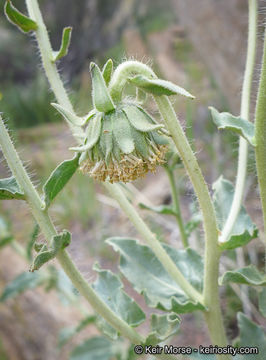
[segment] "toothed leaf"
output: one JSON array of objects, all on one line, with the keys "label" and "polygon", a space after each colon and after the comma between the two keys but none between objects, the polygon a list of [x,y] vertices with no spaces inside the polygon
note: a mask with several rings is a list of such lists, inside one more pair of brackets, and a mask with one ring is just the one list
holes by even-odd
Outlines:
[{"label": "toothed leaf", "polygon": [[231,282],[236,283],[254,286],[266,286],[266,276],[265,274],[260,272],[254,265],[250,265],[246,267],[245,267],[235,270],[226,272],[220,277],[219,282],[220,286]]},{"label": "toothed leaf", "polygon": [[147,92],[157,96],[166,95],[168,96],[173,95],[181,95],[189,98],[194,99],[195,97],[187,91],[181,87],[178,86],[171,82],[165,80],[157,79],[150,79],[142,75],[138,75],[128,80],[136,86]]},{"label": "toothed leaf", "polygon": [[[101,269],[95,264],[94,269],[98,274],[98,278],[93,284],[93,288],[104,302],[115,312],[117,316],[125,321],[129,326],[135,327],[141,324],[145,319],[145,314],[133,299],[128,296],[123,290],[123,285],[118,276],[114,274],[110,271]],[[116,330],[111,327],[103,318],[100,318],[99,324],[103,332],[114,339],[116,339],[118,335]]]},{"label": "toothed leaf", "polygon": [[54,51],[53,54],[53,62],[55,62],[59,60],[63,57],[67,55],[71,39],[72,27],[65,27],[63,30],[61,45],[59,51]]},{"label": "toothed leaf", "polygon": [[21,31],[26,33],[30,31],[35,31],[38,27],[36,22],[23,14],[15,8],[11,1],[9,0],[5,2],[5,14],[8,20],[13,24],[18,27]]},{"label": "toothed leaf", "polygon": [[79,155],[76,155],[73,159],[64,161],[59,165],[56,168],[51,174],[46,182],[43,187],[45,207],[49,207],[51,203],[68,182],[77,170],[79,166]]},{"label": "toothed leaf", "polygon": [[172,313],[164,315],[154,314],[151,315],[150,325],[151,323],[151,332],[147,337],[144,344],[151,345],[149,344],[156,345],[161,342],[164,341],[168,338],[175,335],[178,331],[179,329],[181,320],[180,317],[173,313]]},{"label": "toothed leaf", "polygon": [[254,124],[240,117],[234,116],[230,113],[226,112],[219,113],[215,108],[211,107],[210,108],[212,118],[218,129],[227,129],[232,131],[245,138],[252,146],[256,146],[255,141],[255,129]]},{"label": "toothed leaf", "polygon": [[106,87],[105,81],[99,68],[95,63],[91,63],[90,69],[91,73],[92,81],[93,94],[92,92],[93,102],[94,106],[98,111],[107,113],[115,109],[115,107]]},{"label": "toothed leaf", "polygon": [[108,86],[113,72],[113,63],[112,59],[109,59],[105,64],[102,71],[102,74],[106,84],[106,86]]},{"label": "toothed leaf", "polygon": [[14,199],[23,200],[25,199],[25,196],[19,187],[15,178],[13,176],[11,177],[3,179],[0,179],[0,200],[10,200]]},{"label": "toothed leaf", "polygon": [[115,115],[112,115],[112,120],[113,134],[116,141],[120,149],[123,153],[127,154],[131,153],[134,149],[134,143],[133,138],[131,134],[131,130],[127,118],[124,113],[125,112],[119,111],[120,112],[116,111]]},{"label": "toothed leaf", "polygon": [[[111,238],[106,241],[116,250],[120,253],[120,269],[123,274],[131,283],[136,291],[144,295],[146,301],[148,306],[162,310],[178,313],[184,313],[194,311],[200,309],[204,309],[202,305],[190,299],[172,278],[168,273],[150,248],[139,244],[135,239],[121,238]],[[203,263],[202,259],[196,252],[191,249],[181,250],[177,250],[167,245],[163,245],[166,251],[176,265],[192,286],[194,286],[197,290],[202,291],[203,275]]]},{"label": "toothed leaf", "polygon": [[157,129],[163,128],[165,126],[162,124],[152,124],[150,121],[150,117],[145,113],[135,106],[133,105],[128,105],[123,107],[123,111],[124,111],[131,125],[137,130],[144,132],[148,132],[153,131]]},{"label": "toothed leaf", "polygon": [[[243,246],[258,236],[258,230],[255,224],[254,224],[243,206],[242,206],[232,230],[227,241],[219,244],[220,248],[223,250],[228,250]],[[221,176],[213,185],[214,193],[213,195],[214,205],[218,221],[218,226],[221,231],[224,226],[231,208],[233,200],[234,192],[234,187],[232,183]]]}]

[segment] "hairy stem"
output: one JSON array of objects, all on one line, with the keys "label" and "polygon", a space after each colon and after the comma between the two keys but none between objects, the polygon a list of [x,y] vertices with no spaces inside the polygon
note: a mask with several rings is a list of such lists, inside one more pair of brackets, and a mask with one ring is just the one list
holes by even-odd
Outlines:
[{"label": "hairy stem", "polygon": [[[240,115],[242,119],[249,120],[250,104],[250,98],[253,74],[255,61],[256,45],[257,19],[257,0],[249,0],[249,22],[248,43],[246,63],[245,71],[242,89],[241,106]],[[227,241],[235,223],[240,210],[243,197],[246,176],[248,156],[248,142],[242,137],[240,137],[239,144],[239,148],[238,167],[234,195],[232,205],[221,235],[218,241],[223,242]]]},{"label": "hairy stem", "polygon": [[145,241],[151,248],[164,267],[176,282],[184,291],[189,297],[199,303],[203,303],[203,298],[201,294],[194,288],[190,284],[176,266],[154,234],[150,230],[141,218],[133,206],[130,204],[120,186],[116,184],[105,183],[104,185],[114,199],[117,201],[124,212],[129,218],[139,232],[143,237]]},{"label": "hairy stem", "polygon": [[[74,113],[73,108],[59,75],[56,64],[53,61],[53,53],[47,30],[43,20],[41,12],[37,0],[25,0],[27,7],[29,15],[33,20],[37,23],[38,27],[35,33],[41,56],[43,66],[47,77],[53,92],[59,104],[64,107],[70,112]],[[81,135],[83,132],[81,128],[72,124],[73,123],[68,122],[69,126],[75,135]],[[77,136],[77,140],[81,139]]]},{"label": "hairy stem", "polygon": [[178,189],[175,183],[175,180],[173,170],[172,170],[168,168],[170,167],[166,166],[164,167],[168,176],[171,188],[173,205],[176,215],[175,215],[179,228],[181,238],[184,248],[187,248],[189,245],[187,235],[185,231],[184,223],[183,220],[180,207],[180,202]]},{"label": "hairy stem", "polygon": [[[193,185],[202,212],[206,243],[205,247],[204,278],[204,304],[208,310],[205,314],[210,336],[212,341],[215,345],[223,346],[227,346],[227,341],[224,328],[220,306],[218,282],[220,253],[218,245],[218,235],[216,217],[210,195],[197,161],[183,131],[172,106],[167,96],[155,97],[155,99],[161,114],[166,124],[184,164]],[[220,359],[228,359],[231,357],[223,356]]]},{"label": "hairy stem", "polygon": [[[48,214],[47,210],[42,210],[43,204],[39,195],[32,183],[14,147],[1,117],[0,118],[0,144],[4,155],[13,174],[22,190],[31,209],[33,215],[48,243],[50,243],[53,237],[57,235],[56,230]],[[75,265],[68,254],[65,250],[62,250],[58,253],[57,258],[63,269],[70,279],[75,287],[87,300],[95,310],[99,314],[117,330],[135,344],[138,344],[144,341],[144,337],[139,334],[123,320],[118,317],[101,299],[93,289],[87,282]]]},{"label": "hairy stem", "polygon": [[[264,46],[262,63],[260,80],[257,98],[256,110],[255,119],[255,137],[256,145],[255,150],[258,179],[261,200],[263,213],[264,229],[264,242],[266,248],[266,238],[265,234],[266,228],[266,123],[265,119],[266,99],[266,30],[265,28],[264,42]],[[266,261],[265,263],[265,272],[266,270]]]}]

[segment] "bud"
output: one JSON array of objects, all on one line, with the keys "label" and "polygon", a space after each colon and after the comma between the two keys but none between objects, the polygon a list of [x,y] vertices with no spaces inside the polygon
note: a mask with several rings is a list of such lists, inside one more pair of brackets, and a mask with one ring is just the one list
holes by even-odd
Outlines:
[{"label": "bud", "polygon": [[[114,103],[109,93],[106,83],[107,79],[110,81],[109,76],[104,76],[96,64],[91,64],[92,86],[93,89],[92,94],[94,109],[79,123],[86,126],[82,146],[70,148],[72,150],[81,153],[79,161],[81,171],[99,181],[120,182],[127,182],[135,180],[142,177],[149,171],[154,172],[157,166],[164,164],[165,155],[168,149],[167,131],[164,128],[164,124],[159,124],[137,103],[124,100],[117,104]],[[68,121],[73,121],[77,124],[77,120],[63,109],[57,106],[55,106]]]}]

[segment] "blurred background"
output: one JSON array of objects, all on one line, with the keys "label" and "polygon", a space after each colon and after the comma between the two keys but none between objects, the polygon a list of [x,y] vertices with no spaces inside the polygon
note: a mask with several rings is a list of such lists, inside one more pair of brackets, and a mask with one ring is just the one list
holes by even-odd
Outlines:
[{"label": "blurred background", "polygon": [[[73,26],[72,40],[69,53],[58,65],[76,111],[82,115],[89,111],[91,106],[89,64],[92,60],[101,65],[109,58],[113,58],[115,66],[125,59],[133,58],[150,64],[159,75],[185,88],[197,97],[192,103],[179,98],[173,98],[175,108],[197,155],[208,183],[213,183],[223,172],[225,177],[233,181],[236,173],[237,139],[234,135],[219,133],[211,121],[208,109],[209,104],[221,111],[229,111],[238,116],[245,57],[248,14],[247,1],[241,0],[222,1],[211,0],[39,0],[54,50],[59,48],[63,26]],[[54,99],[41,68],[37,45],[33,36],[27,36],[21,33],[4,18],[3,13],[4,0],[0,0],[0,110],[4,115],[15,141],[36,185],[41,186],[53,168],[63,160],[72,156],[68,149],[74,143],[66,126],[50,104]],[[68,359],[74,347],[98,333],[94,324],[86,326],[63,347],[63,341],[84,316],[93,314],[73,290],[63,274],[59,273],[52,278],[57,285],[41,287],[33,291],[29,291],[0,304],[0,360],[27,360]],[[92,266],[96,260],[104,267],[117,272],[117,257],[104,242],[107,237],[118,235],[137,236],[133,228],[111,199],[88,179],[77,173],[60,195],[52,210],[53,217],[60,228],[67,228],[74,234],[70,250],[78,266],[89,282],[95,278]],[[0,248],[0,293],[11,280],[29,268],[29,257],[25,253],[34,235],[35,225],[24,203],[0,201],[0,238],[9,237],[13,239],[8,246]],[[136,183],[136,188],[131,188],[131,194],[136,205],[141,202],[157,205],[171,202],[170,191],[166,174],[160,169],[156,174]],[[143,210],[143,215],[159,238],[181,247],[178,230],[173,219],[165,216],[155,216]],[[197,316],[185,315],[178,345],[205,344],[209,341]],[[246,201],[251,217],[260,227],[261,217],[257,189],[254,173],[253,156],[251,151]],[[178,169],[177,180],[181,194],[183,217],[188,219],[197,213],[192,190],[183,169]],[[227,323],[232,335],[236,335],[235,314],[242,307],[238,297],[233,291],[223,305]],[[250,247],[254,262],[262,262],[262,249],[259,244]],[[144,300],[126,284],[127,291],[145,308]],[[192,245],[199,247],[201,235],[200,229],[192,235]],[[9,172],[3,160],[0,164],[1,177],[8,176]],[[22,11],[26,11],[23,0],[13,0],[14,4]],[[260,47],[263,29],[261,18],[258,33]],[[155,106],[151,102],[149,111],[157,117]],[[259,69],[257,64],[254,85],[256,89]],[[43,270],[50,274],[54,271],[54,267]],[[251,99],[254,105],[256,90]],[[261,0],[261,8],[266,4]]]}]

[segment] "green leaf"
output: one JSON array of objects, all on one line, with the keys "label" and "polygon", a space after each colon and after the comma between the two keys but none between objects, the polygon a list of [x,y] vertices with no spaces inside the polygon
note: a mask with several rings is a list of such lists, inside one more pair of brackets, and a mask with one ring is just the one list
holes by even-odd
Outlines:
[{"label": "green leaf", "polygon": [[94,107],[99,111],[102,112],[107,113],[115,109],[114,103],[113,102],[108,92],[108,90],[106,86],[105,81],[99,68],[95,63],[91,63],[90,66],[91,75],[92,79],[92,86],[93,90],[92,94]]},{"label": "green leaf", "polygon": [[144,132],[148,132],[156,130],[164,127],[164,125],[162,124],[152,124],[150,118],[147,113],[143,111],[134,105],[128,105],[123,107],[123,111],[124,111],[131,125],[137,130]]},{"label": "green leaf", "polygon": [[26,251],[27,257],[30,262],[32,259],[32,251],[38,236],[40,231],[40,228],[38,224],[36,223],[32,232],[30,239],[27,244]]},{"label": "green leaf", "polygon": [[113,71],[113,63],[112,59],[109,59],[105,64],[102,71],[102,75],[105,81],[106,85],[107,86],[108,86],[111,79],[111,78]]},{"label": "green leaf", "polygon": [[228,129],[232,131],[245,138],[251,145],[256,146],[255,141],[255,131],[254,124],[248,121],[243,119],[240,117],[233,116],[232,114],[225,112],[219,113],[215,108],[211,107],[208,108],[211,110],[212,117],[214,122],[218,128],[219,129]]},{"label": "green leaf", "polygon": [[[222,250],[228,250],[237,248],[245,245],[258,236],[258,230],[256,226],[252,221],[243,206],[242,206],[236,221],[229,237],[228,241],[218,244]],[[213,197],[214,205],[218,222],[218,226],[220,230],[222,230],[226,221],[231,208],[232,203],[234,194],[234,188],[232,183],[225,179],[221,176],[213,185],[214,192]]]},{"label": "green leaf", "polygon": [[46,182],[43,187],[44,196],[45,208],[49,207],[51,203],[59,193],[65,186],[77,170],[79,166],[79,155],[76,155],[73,159],[64,161],[59,165],[56,168],[51,174]]},{"label": "green leaf", "polygon": [[[143,294],[147,303],[151,307],[156,308],[177,313],[185,313],[200,309],[204,309],[202,305],[191,300],[187,296],[171,277],[164,268],[153,252],[149,247],[140,244],[135,239],[121,238],[111,238],[106,241],[116,250],[120,253],[120,269],[123,274],[131,283],[136,291]],[[177,250],[165,244],[163,246],[168,254],[191,285],[201,292],[203,285],[203,262],[201,257],[193,249]]]},{"label": "green leaf", "polygon": [[136,130],[135,128],[131,126],[131,133],[135,146],[136,151],[140,153],[144,158],[148,158],[149,156],[149,147],[148,147],[145,135],[145,133],[141,133],[141,132]]},{"label": "green leaf", "polygon": [[38,253],[33,262],[31,269],[32,272],[36,270],[39,270],[41,266],[42,266],[49,261],[56,257],[57,253],[61,250],[65,248],[70,244],[71,240],[71,234],[66,230],[63,231],[63,232],[58,235],[54,236],[51,243],[51,248],[49,249],[45,248]]},{"label": "green leaf", "polygon": [[11,298],[13,298],[25,291],[31,289],[33,289],[37,287],[42,284],[45,280],[44,275],[40,273],[36,273],[26,272],[21,274],[14,279],[10,282],[8,283],[0,297],[0,301],[3,302]]},{"label": "green leaf", "polygon": [[10,0],[7,0],[5,4],[5,14],[8,20],[22,31],[26,33],[30,31],[34,31],[38,28],[37,23],[17,10],[14,6]]},{"label": "green leaf", "polygon": [[202,221],[202,217],[200,213],[197,213],[192,217],[190,221],[188,221],[185,225],[185,232],[188,238],[192,233],[199,225]]},{"label": "green leaf", "polygon": [[71,39],[72,27],[65,27],[63,30],[61,45],[59,51],[54,51],[53,54],[53,62],[55,62],[67,55]]},{"label": "green leaf", "polygon": [[67,342],[84,329],[89,325],[95,322],[96,320],[96,316],[94,315],[90,315],[80,321],[78,325],[73,327],[68,327],[61,330],[59,334],[59,338],[58,343],[59,341],[59,347],[61,347],[67,343]]},{"label": "green leaf", "polygon": [[195,97],[183,88],[176,85],[171,82],[165,80],[157,79],[150,79],[142,75],[138,75],[128,80],[131,82],[131,83],[145,91],[154,95],[160,96],[163,95],[168,95],[166,96],[175,95],[181,95],[189,98],[194,99]]},{"label": "green leaf", "polygon": [[104,115],[103,120],[101,137],[100,138],[100,147],[102,151],[105,156],[105,160],[108,161],[113,148],[113,141],[112,124],[112,120],[111,115],[113,114],[106,114],[108,115]]},{"label": "green leaf", "polygon": [[[130,326],[135,327],[141,324],[145,319],[145,314],[134,300],[127,295],[123,290],[123,285],[118,276],[114,274],[108,270],[103,270],[98,267],[98,265],[94,265],[94,270],[98,272],[98,277],[96,281],[92,285],[95,290],[100,297],[116,314],[120,318],[127,322]],[[116,330],[111,327],[102,317],[98,323],[104,333],[114,339],[116,339],[118,335]]]},{"label": "green leaf", "polygon": [[88,119],[88,117],[84,118],[79,117],[75,114],[71,112],[67,109],[58,104],[54,103],[51,103],[51,104],[64,118],[67,122],[73,125],[78,126],[84,126]]},{"label": "green leaf", "polygon": [[110,360],[112,359],[114,355],[113,351],[112,344],[109,340],[104,337],[93,337],[88,340],[87,340],[73,350],[70,356],[70,360]]},{"label": "green leaf", "polygon": [[89,150],[96,144],[99,139],[101,131],[102,123],[102,115],[101,113],[97,113],[96,115],[91,118],[88,125],[86,129],[86,137],[87,141],[84,145],[77,147],[71,147],[70,150],[79,151],[85,151]]},{"label": "green leaf", "polygon": [[25,199],[25,197],[23,193],[19,187],[15,178],[13,176],[8,178],[2,179],[0,179],[0,200],[10,200],[14,199],[23,200]]},{"label": "green leaf", "polygon": [[122,153],[127,154],[131,153],[134,149],[135,148],[133,138],[131,134],[131,129],[129,123],[125,114],[121,111],[115,111],[117,112],[111,114],[113,133],[115,139]]},{"label": "green leaf", "polygon": [[[240,338],[238,346],[242,347],[257,347],[259,350],[259,354],[255,355],[250,355],[252,354],[247,355],[248,360],[249,359],[264,360],[266,352],[266,337],[264,332],[261,326],[259,326],[246,317],[243,313],[238,313],[237,316],[240,333]],[[243,355],[238,355],[235,360],[243,360]]]},{"label": "green leaf", "polygon": [[262,315],[266,318],[266,288],[263,288],[262,291],[259,292],[259,309]]},{"label": "green leaf", "polygon": [[140,203],[138,204],[140,208],[152,211],[159,214],[167,215],[171,215],[176,216],[177,214],[171,206],[167,205],[153,206],[149,206],[142,203]]},{"label": "green leaf", "polygon": [[0,216],[0,249],[4,247],[10,243],[14,239],[12,234],[10,232],[8,224],[5,220],[5,219]]},{"label": "green leaf", "polygon": [[228,283],[231,282],[249,285],[258,286],[266,286],[266,275],[263,273],[259,272],[259,270],[253,265],[249,265],[249,266],[238,269],[233,271],[229,271],[225,272],[219,280],[220,285],[223,285]]},{"label": "green leaf", "polygon": [[145,344],[150,345],[150,344],[155,345],[156,345],[161,342],[174,335],[178,332],[180,325],[180,321],[181,321],[180,317],[175,314],[171,313],[173,314],[160,315],[156,314],[152,314],[150,322],[151,326],[151,332],[147,337],[145,343]]}]

